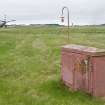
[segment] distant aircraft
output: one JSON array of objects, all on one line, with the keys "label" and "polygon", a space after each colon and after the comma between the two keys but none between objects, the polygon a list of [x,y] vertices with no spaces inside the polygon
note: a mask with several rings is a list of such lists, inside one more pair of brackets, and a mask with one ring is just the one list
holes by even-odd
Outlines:
[{"label": "distant aircraft", "polygon": [[6,16],[5,14],[4,19],[5,20],[0,20],[0,27],[2,28],[3,27],[7,27],[7,23],[12,22],[17,20],[11,20],[7,21]]}]

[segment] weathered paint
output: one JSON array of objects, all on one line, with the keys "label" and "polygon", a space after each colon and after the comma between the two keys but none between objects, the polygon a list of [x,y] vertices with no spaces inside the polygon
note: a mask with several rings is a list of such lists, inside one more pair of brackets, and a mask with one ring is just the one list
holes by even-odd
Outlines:
[{"label": "weathered paint", "polygon": [[74,90],[82,90],[92,95],[97,96],[105,96],[105,50],[92,47],[83,46],[77,45],[67,45],[62,47],[61,69],[62,80],[64,81],[65,85],[66,85]]}]

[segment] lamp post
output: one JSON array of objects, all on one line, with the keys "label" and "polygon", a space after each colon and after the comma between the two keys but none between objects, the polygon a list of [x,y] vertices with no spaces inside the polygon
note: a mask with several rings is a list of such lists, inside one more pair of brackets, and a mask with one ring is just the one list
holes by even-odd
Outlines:
[{"label": "lamp post", "polygon": [[69,24],[70,26],[69,15],[69,8],[65,6],[62,8],[62,16],[59,18],[61,18],[61,22],[64,22],[65,18],[63,15],[64,15],[64,10],[66,9],[67,10],[67,14],[68,26],[68,41],[69,39],[69,26],[70,28]]}]

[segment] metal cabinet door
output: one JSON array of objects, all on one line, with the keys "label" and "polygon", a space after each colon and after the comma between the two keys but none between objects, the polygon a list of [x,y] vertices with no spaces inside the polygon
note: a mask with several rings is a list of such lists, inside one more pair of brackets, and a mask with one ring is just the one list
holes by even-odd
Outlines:
[{"label": "metal cabinet door", "polygon": [[74,73],[73,75],[74,68],[73,61],[73,54],[72,53],[62,52],[61,65],[62,67],[61,68],[62,70],[61,71],[62,79],[66,85],[72,88],[73,88],[73,79],[74,75],[73,77]]},{"label": "metal cabinet door", "polygon": [[92,86],[93,91],[93,95],[96,96],[101,96],[101,97],[105,96],[105,56],[101,56],[99,57],[93,57],[92,60],[92,64],[93,64],[92,68],[93,68],[92,73],[93,83],[92,81],[93,88]]},{"label": "metal cabinet door", "polygon": [[87,55],[75,54],[74,57],[75,61],[74,59],[75,66],[75,70],[74,77],[75,75],[74,79],[75,77],[74,85],[75,83],[75,88],[79,89],[77,90],[82,90],[88,93],[91,93],[92,92],[91,88],[92,90],[92,74],[91,70],[92,72],[91,67],[91,61],[90,57],[86,56]]}]

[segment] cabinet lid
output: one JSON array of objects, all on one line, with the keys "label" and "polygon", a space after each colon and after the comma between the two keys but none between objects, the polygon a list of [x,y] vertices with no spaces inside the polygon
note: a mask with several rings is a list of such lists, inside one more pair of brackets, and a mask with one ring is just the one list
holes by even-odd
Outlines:
[{"label": "cabinet lid", "polygon": [[63,52],[64,51],[68,51],[74,53],[79,53],[88,55],[93,56],[104,56],[105,54],[105,49],[101,49],[93,47],[84,46],[80,45],[70,44],[71,45],[66,45],[62,47]]}]

